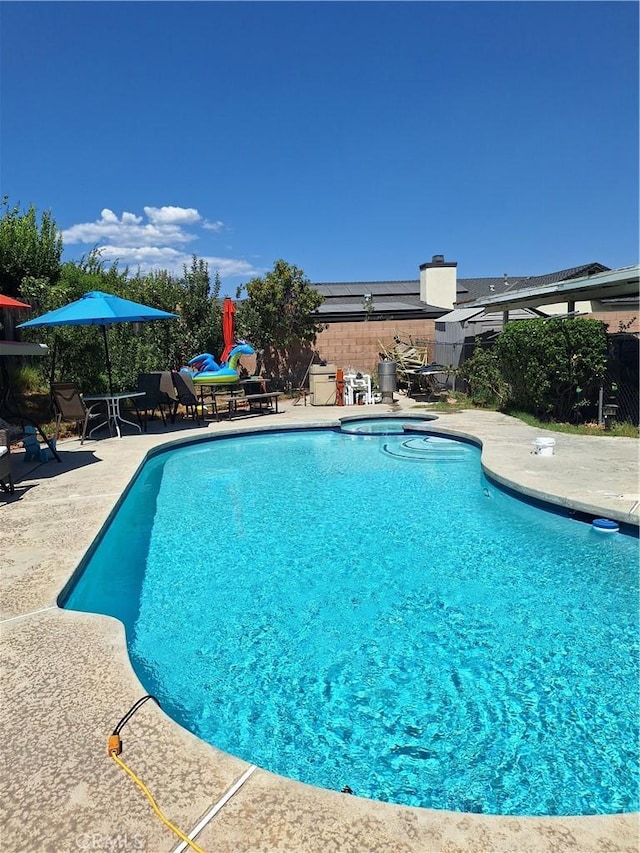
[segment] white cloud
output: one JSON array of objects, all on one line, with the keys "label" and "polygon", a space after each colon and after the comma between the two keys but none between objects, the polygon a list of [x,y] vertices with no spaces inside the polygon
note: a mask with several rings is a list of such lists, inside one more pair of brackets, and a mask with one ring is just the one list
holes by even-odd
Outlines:
[{"label": "white cloud", "polygon": [[[190,266],[193,254],[185,251],[185,244],[198,239],[199,235],[186,226],[194,226],[207,232],[219,233],[226,227],[221,220],[211,221],[203,218],[197,209],[172,206],[143,206],[144,216],[124,211],[120,217],[109,208],[103,208],[99,219],[93,222],[75,224],[61,233],[65,244],[79,244],[98,245],[101,256],[107,261],[118,261],[135,271],[139,268],[143,273],[163,268],[172,274],[181,275],[185,264]],[[225,257],[207,256],[202,251],[197,253],[198,257],[207,262],[212,276],[217,269],[222,277],[244,276],[248,278],[262,273],[250,263],[241,259]]]},{"label": "white cloud", "polygon": [[[170,247],[128,247],[105,245],[98,248],[101,257],[108,262],[118,261],[124,266],[129,266],[134,273],[138,268],[144,273],[161,269],[177,275],[182,275],[184,266],[190,267],[192,255]],[[261,271],[242,259],[226,258],[211,256],[197,256],[207,263],[212,279],[217,269],[222,278],[241,276],[250,277],[260,275]]]},{"label": "white cloud", "polygon": [[70,244],[84,243],[91,244],[103,241],[124,246],[151,246],[158,244],[184,243],[197,239],[197,235],[185,231],[178,223],[166,222],[149,222],[142,225],[143,217],[124,211],[120,220],[110,209],[104,209],[99,220],[89,223],[80,223],[62,231],[63,242]]},{"label": "white cloud", "polygon": [[226,277],[239,276],[252,277],[261,275],[263,271],[256,268],[251,264],[241,259],[213,257],[206,257],[203,259],[207,262],[210,271],[212,275],[218,270],[222,278]]},{"label": "white cloud", "polygon": [[160,208],[145,206],[144,211],[150,221],[155,224],[192,224],[200,221],[201,217],[197,209],[191,208],[184,208],[172,206],[164,206]]},{"label": "white cloud", "polygon": [[189,256],[182,252],[171,247],[134,247],[105,245],[98,248],[102,258],[109,261],[120,260],[123,264],[134,265],[143,264],[149,268],[164,264],[172,264],[181,259]]},{"label": "white cloud", "polygon": [[215,222],[211,222],[207,220],[203,220],[202,226],[204,229],[213,231],[219,233],[224,227],[224,222],[219,220]]},{"label": "white cloud", "polygon": [[[109,209],[105,207],[101,213],[102,220],[105,222],[114,223],[118,222],[117,216]],[[127,216],[131,216],[131,214],[124,214]]]}]

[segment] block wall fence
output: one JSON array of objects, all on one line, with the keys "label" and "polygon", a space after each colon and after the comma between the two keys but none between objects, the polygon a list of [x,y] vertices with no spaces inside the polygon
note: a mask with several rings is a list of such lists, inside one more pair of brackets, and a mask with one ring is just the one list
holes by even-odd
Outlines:
[{"label": "block wall fence", "polygon": [[[398,337],[404,343],[429,341],[432,348],[435,337],[435,321],[427,319],[416,320],[344,322],[333,323],[318,335],[316,342],[312,347],[307,346],[303,351],[292,350],[282,355],[280,369],[267,361],[264,366],[265,374],[273,377],[286,374],[285,365],[297,376],[296,382],[300,382],[308,367],[310,356],[314,351],[316,363],[320,359],[344,369],[351,367],[363,373],[372,373],[377,369],[381,344],[389,348],[394,345],[394,338]],[[588,315],[608,324],[610,334],[618,332],[620,323],[631,324],[628,331],[632,333],[640,333],[640,312],[601,312]],[[240,362],[251,375],[255,370],[256,358],[244,356]],[[434,360],[434,352],[429,351],[428,360]]]},{"label": "block wall fence", "polygon": [[[341,368],[353,367],[364,373],[371,373],[376,369],[379,360],[380,342],[389,347],[393,347],[395,335],[405,343],[418,340],[427,340],[432,343],[435,339],[435,320],[387,321],[379,321],[371,320],[364,322],[331,323],[330,327],[318,335],[315,346],[320,358]],[[640,312],[602,312],[586,315],[607,323],[609,334],[619,331],[619,324],[631,324],[628,331],[632,333],[640,333]],[[429,360],[433,360],[434,356],[433,352],[428,353]]]},{"label": "block wall fence", "polygon": [[599,312],[587,315],[591,318],[600,320],[608,325],[608,332],[611,334],[618,332],[620,324],[626,325],[632,323],[626,331],[636,334],[640,332],[640,311],[629,311],[619,312],[614,311],[610,312]]},{"label": "block wall fence", "polygon": [[[416,321],[374,321],[333,323],[317,337],[315,348],[321,359],[344,369],[352,367],[361,372],[370,373],[377,369],[381,344],[388,348],[394,346],[394,336],[398,337],[407,344],[416,339],[433,341],[435,332],[434,320],[423,320]],[[429,358],[433,359],[433,353],[429,353]]]}]

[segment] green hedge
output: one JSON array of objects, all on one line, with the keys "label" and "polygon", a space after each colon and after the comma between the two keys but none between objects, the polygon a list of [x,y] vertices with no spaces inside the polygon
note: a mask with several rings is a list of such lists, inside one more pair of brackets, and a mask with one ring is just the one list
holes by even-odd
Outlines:
[{"label": "green hedge", "polygon": [[495,352],[499,370],[508,387],[508,403],[515,408],[527,411],[541,418],[562,421],[579,420],[581,410],[596,403],[598,389],[605,372],[607,360],[607,341],[605,324],[594,319],[576,318],[572,319],[535,319],[509,322],[497,339]]}]

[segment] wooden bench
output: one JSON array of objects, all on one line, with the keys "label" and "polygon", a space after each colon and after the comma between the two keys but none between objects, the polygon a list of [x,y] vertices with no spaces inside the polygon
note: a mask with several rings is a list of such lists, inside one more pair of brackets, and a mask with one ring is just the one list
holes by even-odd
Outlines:
[{"label": "wooden bench", "polygon": [[219,412],[217,408],[218,402],[227,403],[230,421],[238,412],[238,404],[248,404],[248,412],[264,414],[272,412],[278,413],[278,400],[282,396],[282,392],[265,392],[257,394],[225,395],[221,396],[216,395],[215,402],[215,414],[219,421]]}]

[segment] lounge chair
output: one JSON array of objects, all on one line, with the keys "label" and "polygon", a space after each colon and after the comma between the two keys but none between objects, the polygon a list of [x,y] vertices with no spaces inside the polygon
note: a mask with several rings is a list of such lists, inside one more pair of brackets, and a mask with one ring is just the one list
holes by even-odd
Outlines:
[{"label": "lounge chair", "polygon": [[62,420],[75,422],[77,431],[80,435],[80,444],[84,442],[90,420],[102,416],[107,422],[104,406],[104,401],[95,402],[88,406],[84,401],[76,384],[72,382],[52,383],[51,393],[56,419],[55,443],[57,441]]}]

